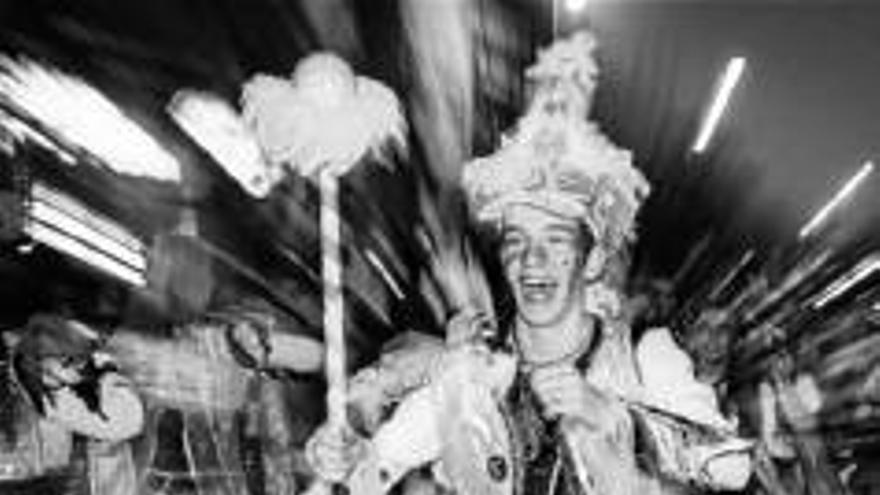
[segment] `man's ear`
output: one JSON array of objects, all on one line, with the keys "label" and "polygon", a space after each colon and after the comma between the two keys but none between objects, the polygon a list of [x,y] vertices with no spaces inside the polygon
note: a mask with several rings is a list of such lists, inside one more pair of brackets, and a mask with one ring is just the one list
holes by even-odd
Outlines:
[{"label": "man's ear", "polygon": [[584,276],[587,281],[595,281],[603,272],[607,258],[604,250],[599,246],[595,246],[588,255],[584,267]]}]

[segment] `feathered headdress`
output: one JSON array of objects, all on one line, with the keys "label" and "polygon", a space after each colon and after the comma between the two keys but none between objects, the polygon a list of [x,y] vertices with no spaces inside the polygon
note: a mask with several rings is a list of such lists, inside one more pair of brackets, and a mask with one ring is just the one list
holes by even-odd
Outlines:
[{"label": "feathered headdress", "polygon": [[558,42],[539,54],[537,63],[528,69],[526,76],[535,84],[535,91],[529,108],[495,154],[466,163],[463,174],[463,183],[470,205],[480,221],[492,222],[499,221],[507,205],[518,203],[533,204],[585,222],[593,232],[597,242],[607,253],[617,252],[634,234],[635,217],[642,202],[649,192],[649,185],[641,173],[633,167],[631,153],[614,145],[587,117],[595,88],[598,69],[592,53],[595,46],[594,38],[584,31],[567,40]]}]

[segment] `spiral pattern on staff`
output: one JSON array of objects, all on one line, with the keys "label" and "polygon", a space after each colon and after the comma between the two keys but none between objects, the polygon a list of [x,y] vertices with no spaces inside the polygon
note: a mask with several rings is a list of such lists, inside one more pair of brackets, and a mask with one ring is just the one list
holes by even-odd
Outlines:
[{"label": "spiral pattern on staff", "polygon": [[321,247],[321,260],[323,284],[323,315],[325,346],[325,370],[328,389],[326,398],[328,417],[331,423],[340,426],[345,424],[345,352],[342,277],[342,266],[340,236],[339,191],[338,178],[331,167],[324,167],[320,173],[319,182],[321,202],[320,215]]}]

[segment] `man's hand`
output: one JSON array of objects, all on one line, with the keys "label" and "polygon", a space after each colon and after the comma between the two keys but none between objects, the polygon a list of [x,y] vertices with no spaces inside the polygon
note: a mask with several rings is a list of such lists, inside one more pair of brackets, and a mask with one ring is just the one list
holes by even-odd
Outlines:
[{"label": "man's hand", "polygon": [[344,482],[356,466],[366,455],[367,451],[366,440],[360,437],[347,427],[325,424],[320,427],[309,440],[306,446],[306,456],[310,465],[322,479],[331,482]]},{"label": "man's hand", "polygon": [[595,387],[589,384],[573,366],[563,365],[535,369],[530,378],[532,388],[542,405],[545,418],[554,419],[579,420],[592,429],[610,433],[617,429],[619,421],[618,409],[612,400]]}]

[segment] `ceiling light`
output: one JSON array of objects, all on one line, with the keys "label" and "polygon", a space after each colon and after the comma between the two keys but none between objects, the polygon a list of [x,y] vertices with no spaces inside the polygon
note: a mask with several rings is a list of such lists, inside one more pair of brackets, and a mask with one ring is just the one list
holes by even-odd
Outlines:
[{"label": "ceiling light", "polygon": [[176,93],[167,107],[168,112],[176,123],[197,143],[234,179],[250,194],[256,197],[266,197],[275,181],[270,174],[270,168],[264,159],[256,138],[233,107],[220,97],[209,93],[190,90],[181,90]]},{"label": "ceiling light", "polygon": [[142,270],[146,270],[146,261],[143,253],[130,250],[107,236],[59,210],[40,202],[34,202],[31,207],[30,220],[35,220],[53,228],[67,236],[74,238],[134,268]]},{"label": "ceiling light", "polygon": [[707,112],[703,121],[697,137],[692,147],[693,152],[699,154],[705,151],[727,107],[732,94],[746,67],[746,61],[744,57],[733,57],[728,63],[719,83],[708,112]]},{"label": "ceiling light", "polygon": [[815,309],[820,309],[839,297],[880,269],[880,255],[874,254],[864,259],[844,276],[839,278],[826,288],[812,304]]},{"label": "ceiling light", "polygon": [[143,241],[133,235],[115,221],[92,210],[79,201],[64,193],[39,182],[35,182],[31,188],[31,208],[43,204],[64,215],[112,242],[132,251],[144,251]]},{"label": "ceiling light", "polygon": [[103,272],[136,286],[146,286],[146,280],[144,274],[126,265],[121,263],[81,241],[38,221],[28,222],[25,232],[35,240],[63,252]]},{"label": "ceiling light", "polygon": [[587,0],[565,0],[565,4],[566,8],[569,12],[575,13],[579,12],[584,9],[587,3]]},{"label": "ceiling light", "polygon": [[145,274],[147,267],[146,255],[142,242],[112,220],[92,211],[83,204],[61,192],[39,183],[35,183],[31,190],[31,198],[28,207],[24,230],[33,240],[42,243],[119,279],[137,286],[146,285]]},{"label": "ceiling light", "polygon": [[805,224],[799,232],[799,238],[805,238],[814,232],[831,214],[844,201],[853,194],[873,170],[874,166],[872,162],[866,162],[857,173],[852,176],[837,192],[828,203],[818,210],[807,224]]},{"label": "ceiling light", "polygon": [[6,57],[0,57],[0,102],[12,112],[22,114],[50,130],[73,145],[83,148],[104,162],[109,167],[119,173],[175,182],[180,182],[180,166],[176,159],[98,90],[82,80],[28,60],[17,61]]}]

